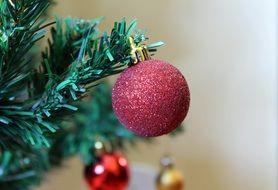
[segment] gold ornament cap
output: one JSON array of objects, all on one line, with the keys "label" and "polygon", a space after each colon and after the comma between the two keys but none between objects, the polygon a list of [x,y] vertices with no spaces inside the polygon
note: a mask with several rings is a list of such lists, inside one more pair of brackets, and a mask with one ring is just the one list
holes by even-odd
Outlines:
[{"label": "gold ornament cap", "polygon": [[143,44],[139,45],[136,44],[134,39],[133,37],[129,37],[129,40],[131,51],[130,53],[132,61],[132,64],[136,64],[143,61],[148,60],[152,59],[151,58],[148,52],[148,50],[146,46],[146,45]]}]

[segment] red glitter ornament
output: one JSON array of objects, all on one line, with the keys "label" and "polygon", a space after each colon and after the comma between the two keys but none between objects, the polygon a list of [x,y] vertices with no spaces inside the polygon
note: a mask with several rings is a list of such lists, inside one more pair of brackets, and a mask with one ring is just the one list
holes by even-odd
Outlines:
[{"label": "red glitter ornament", "polygon": [[132,131],[137,135],[150,137],[159,136],[170,132],[179,126],[186,116],[189,108],[190,100],[190,95],[189,88],[185,79],[181,73],[173,66],[161,60],[146,60],[131,67],[122,73],[115,83],[112,94],[112,102],[114,111],[120,121],[124,126]]},{"label": "red glitter ornament", "polygon": [[91,165],[86,166],[85,169],[85,178],[91,190],[123,190],[127,187],[129,180],[129,168],[127,159],[122,155],[119,153],[106,153],[99,157],[99,158],[97,162]]}]

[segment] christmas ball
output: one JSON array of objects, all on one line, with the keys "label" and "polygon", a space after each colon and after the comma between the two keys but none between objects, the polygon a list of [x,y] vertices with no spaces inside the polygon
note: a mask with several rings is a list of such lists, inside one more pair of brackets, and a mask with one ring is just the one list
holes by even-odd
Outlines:
[{"label": "christmas ball", "polygon": [[161,164],[162,168],[156,179],[156,184],[157,190],[183,190],[184,186],[184,178],[181,172],[178,170],[174,168],[172,157],[166,156],[161,159]]},{"label": "christmas ball", "polygon": [[184,178],[181,172],[180,171],[173,168],[169,168],[164,170],[158,175],[156,182],[157,190],[183,190],[184,184]]},{"label": "christmas ball", "polygon": [[189,108],[190,100],[190,95],[189,88],[185,79],[178,69],[164,61],[158,60],[148,60],[139,63],[125,70],[117,80],[113,88],[112,99],[113,110],[121,123],[136,134],[140,136],[153,137],[162,135],[170,132],[179,126],[186,116]]},{"label": "christmas ball", "polygon": [[87,183],[91,190],[123,190],[127,187],[129,180],[129,168],[127,159],[122,155],[119,153],[105,153],[98,158],[96,162],[92,164],[85,167],[85,178],[87,182]]}]

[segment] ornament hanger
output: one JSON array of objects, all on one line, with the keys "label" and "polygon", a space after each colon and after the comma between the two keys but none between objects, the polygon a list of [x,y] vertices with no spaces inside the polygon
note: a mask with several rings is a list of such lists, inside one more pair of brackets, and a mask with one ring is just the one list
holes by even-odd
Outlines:
[{"label": "ornament hanger", "polygon": [[136,44],[133,37],[129,37],[129,41],[131,49],[131,54],[130,52],[132,61],[133,64],[136,64],[143,61],[150,60],[151,58],[148,52],[147,46],[145,44],[137,45]]}]

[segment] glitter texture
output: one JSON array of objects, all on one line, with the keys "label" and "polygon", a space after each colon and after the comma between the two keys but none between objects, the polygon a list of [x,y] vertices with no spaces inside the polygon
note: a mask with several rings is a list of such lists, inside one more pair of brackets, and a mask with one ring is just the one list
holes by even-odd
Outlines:
[{"label": "glitter texture", "polygon": [[115,83],[112,94],[112,102],[114,111],[120,121],[124,126],[132,131],[137,135],[150,137],[159,136],[170,132],[179,126],[186,116],[189,108],[190,100],[190,95],[188,86],[186,81],[182,74],[173,66],[161,60],[148,60],[131,67],[122,73]]}]

